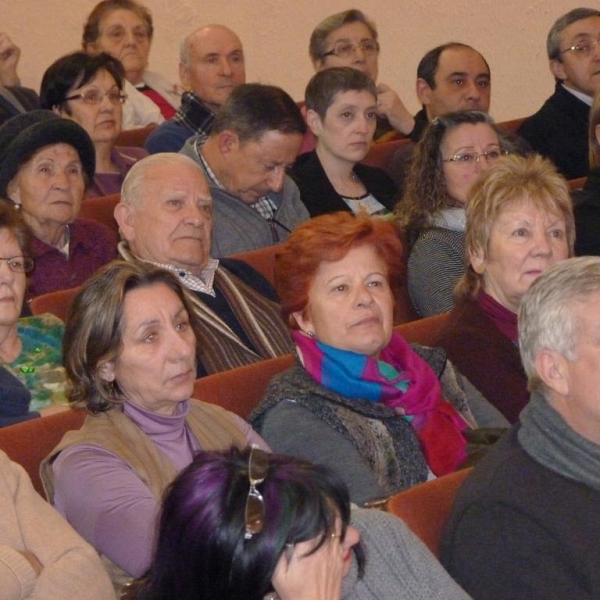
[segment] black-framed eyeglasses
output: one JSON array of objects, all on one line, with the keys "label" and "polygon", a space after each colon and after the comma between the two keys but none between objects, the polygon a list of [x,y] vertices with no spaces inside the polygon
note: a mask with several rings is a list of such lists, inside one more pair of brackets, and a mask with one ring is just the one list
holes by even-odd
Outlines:
[{"label": "black-framed eyeglasses", "polygon": [[253,446],[249,456],[248,471],[249,483],[250,485],[245,508],[245,531],[244,538],[248,540],[262,531],[265,517],[265,510],[264,499],[256,487],[263,482],[266,477],[268,469],[269,457],[268,453],[256,446]]},{"label": "black-framed eyeglasses", "polygon": [[6,258],[0,257],[0,264],[5,260],[10,270],[16,273],[27,273],[32,271],[34,267],[34,261],[32,258],[25,256],[17,256],[13,257],[8,257]]},{"label": "black-framed eyeglasses", "polygon": [[482,156],[488,162],[494,162],[500,158],[501,156],[510,154],[510,152],[497,149],[493,149],[482,153],[472,152],[466,152],[457,154],[447,159],[442,159],[442,162],[451,162],[466,165],[472,165],[478,162]]},{"label": "black-framed eyeglasses", "polygon": [[584,39],[572,46],[560,51],[559,55],[570,52],[577,56],[588,56],[592,54],[596,46],[600,44],[600,38],[596,39],[592,38]]},{"label": "black-framed eyeglasses", "polygon": [[336,42],[332,50],[329,51],[322,54],[322,58],[334,55],[340,58],[351,58],[359,48],[365,55],[371,55],[379,52],[380,47],[378,42],[374,40],[364,40],[357,44],[346,41],[340,41]]},{"label": "black-framed eyeglasses", "polygon": [[96,105],[101,103],[106,95],[110,102],[115,105],[124,103],[127,98],[127,95],[118,90],[112,90],[107,93],[97,90],[92,89],[81,93],[70,96],[65,98],[65,101],[76,100],[80,100],[87,104]]}]

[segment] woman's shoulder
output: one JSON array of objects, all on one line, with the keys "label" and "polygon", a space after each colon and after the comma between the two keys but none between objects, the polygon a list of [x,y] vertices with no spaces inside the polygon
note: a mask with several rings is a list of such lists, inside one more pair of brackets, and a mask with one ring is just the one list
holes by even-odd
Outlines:
[{"label": "woman's shoulder", "polygon": [[46,313],[39,315],[20,318],[18,322],[18,329],[20,337],[36,338],[42,336],[47,343],[55,340],[60,346],[64,332],[64,323],[56,316],[50,313]]}]

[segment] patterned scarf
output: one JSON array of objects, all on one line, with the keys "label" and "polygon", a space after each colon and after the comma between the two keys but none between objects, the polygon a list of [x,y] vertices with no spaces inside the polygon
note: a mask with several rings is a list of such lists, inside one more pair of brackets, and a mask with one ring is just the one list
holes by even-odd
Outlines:
[{"label": "patterned scarf", "polygon": [[173,117],[172,121],[183,124],[193,131],[197,134],[209,134],[212,128],[215,117],[214,113],[208,109],[204,103],[192,92],[187,91],[183,93],[180,107]]},{"label": "patterned scarf", "polygon": [[466,428],[466,423],[450,403],[443,398],[439,381],[429,366],[409,346],[399,334],[394,333],[390,342],[381,353],[378,359],[364,355],[331,347],[316,340],[299,331],[293,331],[292,335],[299,357],[307,371],[314,380],[330,390],[347,397],[381,403],[396,410],[399,416],[409,422],[415,430],[428,464],[433,473],[438,476],[454,471],[466,458],[466,442],[461,432]]}]

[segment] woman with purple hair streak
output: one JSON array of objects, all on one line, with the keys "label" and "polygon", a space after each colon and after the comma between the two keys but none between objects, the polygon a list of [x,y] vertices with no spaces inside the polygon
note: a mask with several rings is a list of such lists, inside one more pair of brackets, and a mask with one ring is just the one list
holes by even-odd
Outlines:
[{"label": "woman with purple hair streak", "polygon": [[149,573],[129,587],[126,598],[138,600],[336,600],[340,598],[358,600],[465,600],[469,597],[454,583],[420,541],[393,515],[374,510],[350,508],[349,493],[342,480],[330,469],[287,456],[269,454],[258,448],[242,450],[233,449],[225,453],[200,452],[172,483],[165,494],[155,555]]}]

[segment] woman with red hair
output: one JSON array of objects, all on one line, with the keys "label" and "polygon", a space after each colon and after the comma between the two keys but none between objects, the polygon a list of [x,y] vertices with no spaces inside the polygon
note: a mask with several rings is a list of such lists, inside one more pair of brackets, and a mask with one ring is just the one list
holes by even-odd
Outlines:
[{"label": "woman with red hair", "polygon": [[506,427],[507,421],[449,364],[443,350],[409,346],[393,329],[394,291],[401,273],[401,244],[392,225],[383,220],[344,212],[316,217],[294,229],[276,260],[276,284],[284,317],[290,325],[299,360],[292,369],[276,377],[250,420],[276,452],[297,456],[336,469],[348,485],[353,502],[362,503],[388,495],[436,476],[452,472],[466,459],[465,429],[485,426]]}]

